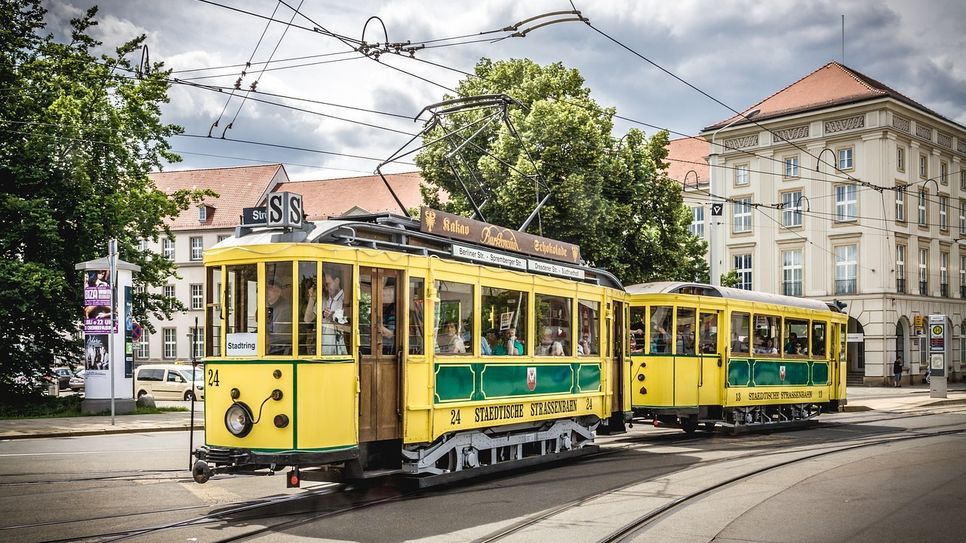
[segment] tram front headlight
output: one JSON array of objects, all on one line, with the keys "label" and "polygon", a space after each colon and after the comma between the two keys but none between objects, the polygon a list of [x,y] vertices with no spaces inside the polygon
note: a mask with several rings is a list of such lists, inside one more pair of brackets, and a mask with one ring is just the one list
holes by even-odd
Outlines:
[{"label": "tram front headlight", "polygon": [[235,402],[227,410],[225,416],[225,423],[226,427],[230,433],[239,438],[244,437],[251,431],[253,424],[253,418],[250,410],[246,404],[239,402]]}]

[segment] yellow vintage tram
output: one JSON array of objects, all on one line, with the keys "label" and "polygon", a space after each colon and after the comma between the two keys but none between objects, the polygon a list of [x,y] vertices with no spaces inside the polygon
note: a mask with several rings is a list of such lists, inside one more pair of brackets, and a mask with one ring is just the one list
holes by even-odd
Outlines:
[{"label": "yellow vintage tram", "polygon": [[630,297],[631,368],[626,372],[630,382],[632,411],[637,418],[680,427],[691,433],[702,424],[709,430],[718,424],[735,429],[794,424],[811,419],[823,411],[837,411],[845,404],[846,317],[837,305],[814,300],[691,283],[663,282],[629,286],[626,290]]},{"label": "yellow vintage tram", "polygon": [[389,472],[445,477],[473,468],[491,470],[593,451],[594,432],[603,419],[622,425],[629,407],[620,365],[626,344],[625,293],[613,275],[581,265],[578,247],[424,208],[420,221],[387,214],[303,223],[298,212],[287,226],[239,226],[235,235],[206,252],[207,286],[205,445],[196,450],[195,479],[202,483],[216,472],[289,469],[290,485],[304,478],[360,477]]}]

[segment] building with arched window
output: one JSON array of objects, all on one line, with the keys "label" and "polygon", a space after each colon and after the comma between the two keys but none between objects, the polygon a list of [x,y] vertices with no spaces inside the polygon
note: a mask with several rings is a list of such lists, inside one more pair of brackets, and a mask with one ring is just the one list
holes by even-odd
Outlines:
[{"label": "building with arched window", "polygon": [[[948,316],[947,366],[953,381],[962,377],[966,347],[966,244],[966,192],[966,127],[875,80],[833,61],[746,109],[744,116],[735,116],[705,127],[700,135],[708,142],[703,157],[691,146],[672,147],[669,161],[708,162],[708,187],[691,187],[690,205],[701,208],[701,232],[708,239],[712,281],[734,269],[742,288],[846,303],[849,318],[849,382],[881,385],[889,382],[896,353],[902,353],[907,366],[905,382],[920,380],[925,368],[926,330],[922,323],[931,313]],[[721,215],[711,214],[714,203],[721,203]]]}]

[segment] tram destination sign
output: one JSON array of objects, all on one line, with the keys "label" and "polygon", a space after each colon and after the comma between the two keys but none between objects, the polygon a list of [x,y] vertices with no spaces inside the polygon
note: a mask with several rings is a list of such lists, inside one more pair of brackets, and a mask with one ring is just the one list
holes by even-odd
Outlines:
[{"label": "tram destination sign", "polygon": [[579,246],[494,225],[425,207],[421,207],[421,232],[423,232],[491,247],[498,249],[579,265],[581,262]]}]

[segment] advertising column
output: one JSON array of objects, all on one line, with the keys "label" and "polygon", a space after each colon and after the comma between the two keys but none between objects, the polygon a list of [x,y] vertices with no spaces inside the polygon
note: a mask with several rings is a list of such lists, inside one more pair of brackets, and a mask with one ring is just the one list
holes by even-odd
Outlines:
[{"label": "advertising column", "polygon": [[114,267],[116,271],[112,279],[110,259],[106,257],[77,264],[74,268],[83,271],[84,291],[83,324],[84,338],[85,399],[82,403],[82,413],[110,413],[125,414],[134,412],[135,404],[133,396],[133,359],[128,355],[132,348],[129,337],[133,324],[131,296],[133,289],[133,273],[140,270],[139,266],[117,259]]}]

